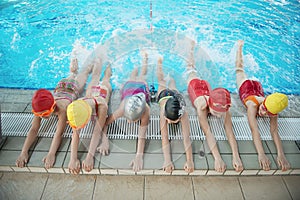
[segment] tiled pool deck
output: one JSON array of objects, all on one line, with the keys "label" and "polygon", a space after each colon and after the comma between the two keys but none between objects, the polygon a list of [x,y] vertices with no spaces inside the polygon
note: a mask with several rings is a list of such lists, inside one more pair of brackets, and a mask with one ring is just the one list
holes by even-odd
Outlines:
[{"label": "tiled pool deck", "polygon": [[[260,170],[257,159],[257,155],[252,141],[238,141],[239,151],[245,170],[240,173],[234,171],[231,162],[231,152],[227,141],[218,141],[219,150],[227,166],[225,173],[221,174],[214,171],[213,159],[210,153],[203,157],[199,156],[199,150],[203,145],[203,141],[193,141],[193,152],[196,171],[189,175],[182,170],[185,159],[182,146],[182,141],[175,140],[171,141],[171,148],[175,171],[171,174],[166,174],[161,170],[163,159],[160,140],[148,140],[145,148],[144,165],[144,170],[136,174],[130,169],[129,164],[136,154],[136,140],[110,140],[110,156],[104,156],[96,155],[95,162],[95,169],[88,173],[82,171],[81,175],[75,176],[69,174],[67,169],[70,153],[70,138],[65,138],[57,154],[55,166],[47,170],[43,167],[42,158],[47,154],[52,138],[40,137],[31,149],[29,162],[26,168],[15,168],[15,161],[21,151],[25,137],[3,137],[0,146],[0,199],[96,199],[100,198],[117,199],[227,199],[300,199],[300,192],[298,188],[300,181],[300,151],[296,141],[283,141],[283,146],[288,160],[291,164],[292,168],[286,172],[279,170],[276,163],[276,151],[273,141],[263,141],[265,151],[272,162],[270,171]],[[34,90],[27,90],[0,89],[1,112],[31,112],[31,98]],[[296,96],[290,96],[290,105],[280,116],[300,118],[300,108],[295,105],[300,105],[300,98]],[[232,99],[234,105],[231,110],[234,116],[242,115],[244,109],[235,94]],[[87,152],[88,140],[84,139],[79,148],[79,156],[82,162]],[[153,105],[151,109],[152,114],[158,112],[158,106]],[[188,114],[195,114],[194,108],[188,106]],[[118,95],[114,94],[111,102],[118,102]],[[117,104],[111,103],[111,110],[115,110]]]}]

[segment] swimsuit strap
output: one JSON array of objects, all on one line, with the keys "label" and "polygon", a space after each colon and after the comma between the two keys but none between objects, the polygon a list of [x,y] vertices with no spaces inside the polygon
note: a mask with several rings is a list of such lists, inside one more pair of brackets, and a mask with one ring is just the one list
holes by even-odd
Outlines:
[{"label": "swimsuit strap", "polygon": [[174,96],[167,96],[160,98],[161,99],[157,102],[159,103],[163,100],[168,99]]},{"label": "swimsuit strap", "polygon": [[93,97],[93,98],[95,105],[96,114],[98,117],[98,104],[97,100]]},{"label": "swimsuit strap", "polygon": [[97,100],[93,97],[92,98],[88,97],[84,97],[82,100],[92,99],[94,101],[95,105],[95,110],[97,117],[98,115],[98,104]]},{"label": "swimsuit strap", "polygon": [[203,95],[204,98],[206,102],[206,106],[209,107],[209,104],[207,99],[205,95]]}]

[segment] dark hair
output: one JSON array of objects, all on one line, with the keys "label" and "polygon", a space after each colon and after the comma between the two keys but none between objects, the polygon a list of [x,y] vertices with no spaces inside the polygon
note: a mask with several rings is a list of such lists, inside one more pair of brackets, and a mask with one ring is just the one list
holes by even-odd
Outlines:
[{"label": "dark hair", "polygon": [[181,110],[181,106],[179,100],[177,98],[173,97],[172,97],[168,99],[165,105],[165,117],[171,120],[177,120],[180,116],[180,115],[179,111]]}]

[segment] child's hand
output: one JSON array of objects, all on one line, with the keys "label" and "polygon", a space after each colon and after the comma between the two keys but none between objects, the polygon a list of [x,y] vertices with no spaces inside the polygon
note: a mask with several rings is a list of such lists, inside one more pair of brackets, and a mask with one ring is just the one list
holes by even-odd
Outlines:
[{"label": "child's hand", "polygon": [[142,155],[136,155],[135,159],[132,160],[130,164],[130,165],[132,168],[134,172],[135,172],[139,171],[143,169],[143,159]]},{"label": "child's hand", "polygon": [[172,162],[171,161],[169,162],[164,162],[163,169],[165,172],[170,173],[174,170],[174,166]]},{"label": "child's hand", "polygon": [[192,161],[187,161],[184,166],[184,170],[189,173],[193,172],[194,170],[194,162]]},{"label": "child's hand", "polygon": [[68,166],[69,172],[72,174],[79,174],[80,170],[80,161],[77,159],[71,159]]}]

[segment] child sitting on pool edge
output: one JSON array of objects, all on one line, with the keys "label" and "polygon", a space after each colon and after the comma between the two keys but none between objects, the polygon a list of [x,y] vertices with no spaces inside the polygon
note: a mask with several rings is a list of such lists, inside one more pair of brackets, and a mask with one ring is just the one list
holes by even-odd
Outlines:
[{"label": "child sitting on pool edge", "polygon": [[247,115],[250,128],[252,133],[253,141],[255,145],[258,155],[258,160],[261,167],[266,171],[270,170],[270,165],[271,163],[269,159],[266,155],[264,151],[259,131],[256,116],[269,117],[270,121],[270,131],[276,147],[277,149],[277,163],[279,167],[281,167],[282,171],[286,171],[291,167],[285,156],[282,145],[280,137],[278,133],[278,113],[285,109],[288,105],[288,98],[285,94],[279,93],[274,93],[266,97],[264,96],[264,92],[261,83],[257,81],[248,79],[244,71],[243,59],[242,52],[244,41],[238,39],[238,47],[236,55],[236,79],[237,87],[239,91],[240,98],[247,110]]},{"label": "child sitting on pool edge", "polygon": [[42,119],[48,119],[52,114],[58,117],[57,127],[48,153],[43,159],[46,170],[54,166],[55,160],[55,155],[60,145],[62,140],[62,136],[66,126],[67,117],[66,114],[67,107],[73,100],[77,99],[82,92],[83,92],[86,81],[93,68],[91,64],[92,59],[91,54],[86,60],[83,65],[82,71],[77,75],[78,63],[76,58],[72,59],[70,65],[70,76],[59,81],[55,89],[53,94],[48,90],[44,89],[40,89],[35,92],[32,99],[32,111],[34,116],[31,127],[28,133],[26,138],[21,152],[19,156],[16,161],[16,167],[24,167],[28,162],[29,157],[28,153],[29,149],[37,138]]}]

